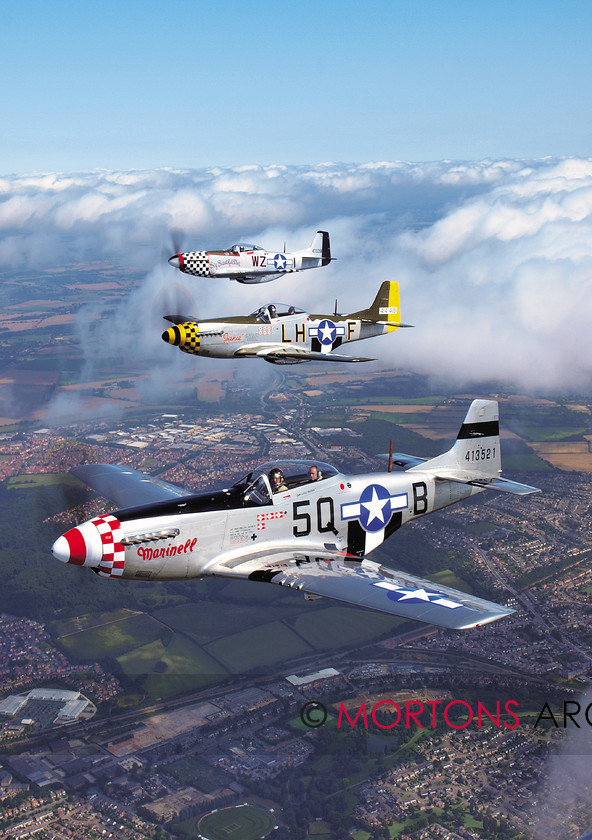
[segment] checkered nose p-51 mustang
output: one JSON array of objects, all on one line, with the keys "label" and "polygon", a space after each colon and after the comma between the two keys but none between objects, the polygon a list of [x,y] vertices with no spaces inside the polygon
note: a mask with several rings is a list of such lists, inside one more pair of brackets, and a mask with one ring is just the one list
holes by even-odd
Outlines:
[{"label": "checkered nose p-51 mustang", "polygon": [[202,277],[213,277],[233,279],[241,283],[258,283],[267,282],[280,277],[284,274],[327,265],[332,261],[328,231],[318,231],[310,247],[293,253],[277,252],[269,252],[259,246],[251,244],[238,243],[225,250],[203,251],[195,251],[176,254],[169,258],[168,263],[186,274]]},{"label": "checkered nose p-51 mustang", "polygon": [[489,489],[523,495],[538,489],[501,478],[500,445],[497,402],[474,400],[451,450],[431,460],[396,453],[392,460],[404,471],[345,476],[329,465],[315,461],[287,461],[264,464],[224,490],[195,494],[123,466],[85,465],[72,470],[78,478],[118,505],[133,505],[90,520],[59,537],[53,545],[53,555],[65,563],[89,567],[101,576],[141,580],[182,580],[212,576],[268,582],[377,611],[455,629],[472,628],[507,616],[513,610],[369,561],[366,557],[403,524]]},{"label": "checkered nose p-51 mustang", "polygon": [[291,305],[277,303],[264,305],[248,316],[239,316],[201,321],[189,319],[185,316],[166,315],[165,319],[174,324],[162,334],[162,339],[189,354],[222,358],[261,358],[273,364],[296,364],[309,361],[352,362],[373,361],[371,358],[345,355],[333,352],[343,344],[392,332],[401,327],[411,326],[401,322],[398,282],[384,281],[373,303],[369,308],[346,315],[309,314]]}]

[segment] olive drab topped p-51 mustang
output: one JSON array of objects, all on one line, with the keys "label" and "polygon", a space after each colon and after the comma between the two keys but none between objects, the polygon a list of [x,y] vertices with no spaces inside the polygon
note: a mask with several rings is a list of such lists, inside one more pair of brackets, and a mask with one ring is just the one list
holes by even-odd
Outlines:
[{"label": "olive drab topped p-51 mustang", "polygon": [[326,231],[318,231],[310,247],[293,253],[279,252],[271,252],[252,244],[238,243],[225,250],[199,251],[179,253],[170,257],[168,261],[172,266],[187,274],[202,277],[212,277],[234,279],[241,283],[258,283],[267,282],[288,273],[324,266],[332,262],[329,235]]},{"label": "olive drab topped p-51 mustang", "polygon": [[366,557],[403,524],[489,489],[524,495],[538,490],[500,477],[501,468],[498,408],[496,401],[474,400],[451,450],[431,460],[400,454],[391,457],[403,471],[348,476],[318,461],[282,461],[262,465],[226,489],[196,494],[123,466],[87,465],[73,469],[74,474],[106,498],[126,507],[82,523],[57,539],[53,546],[53,556],[65,563],[90,567],[101,576],[139,580],[183,580],[213,576],[268,582],[292,588],[314,597],[326,597],[373,610],[455,629],[467,629],[505,617],[513,610],[372,562]]},{"label": "olive drab topped p-51 mustang", "polygon": [[346,315],[309,314],[290,304],[271,303],[260,307],[250,315],[204,320],[195,320],[182,315],[168,315],[164,318],[176,325],[162,333],[162,340],[189,354],[221,358],[261,358],[273,364],[294,364],[316,360],[336,362],[352,362],[373,361],[368,357],[350,356],[335,352],[342,344],[392,332],[401,327],[411,326],[401,322],[398,282],[384,281],[373,303],[369,308]]}]

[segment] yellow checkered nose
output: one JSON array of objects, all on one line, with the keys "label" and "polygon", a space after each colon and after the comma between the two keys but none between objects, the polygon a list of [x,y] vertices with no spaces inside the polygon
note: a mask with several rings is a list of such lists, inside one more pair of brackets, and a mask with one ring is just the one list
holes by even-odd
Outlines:
[{"label": "yellow checkered nose", "polygon": [[163,332],[162,336],[162,340],[168,343],[176,346],[180,345],[181,341],[181,335],[179,327],[175,326],[168,329]]},{"label": "yellow checkered nose", "polygon": [[196,322],[185,322],[187,323],[177,325],[166,330],[162,335],[162,339],[168,343],[178,347],[184,352],[196,355],[200,355],[200,339],[199,324]]}]

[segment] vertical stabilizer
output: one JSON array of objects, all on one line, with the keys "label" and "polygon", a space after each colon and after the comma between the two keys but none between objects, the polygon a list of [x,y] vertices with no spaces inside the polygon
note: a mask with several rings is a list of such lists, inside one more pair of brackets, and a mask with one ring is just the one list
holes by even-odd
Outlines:
[{"label": "vertical stabilizer", "polygon": [[391,332],[395,330],[400,326],[409,326],[401,323],[399,292],[399,284],[395,281],[384,281],[381,285],[373,303],[369,308],[347,315],[348,318],[371,322],[387,326],[387,332]]},{"label": "vertical stabilizer", "polygon": [[474,400],[471,404],[464,421],[458,433],[455,444],[449,451],[414,468],[428,470],[444,468],[454,470],[460,470],[474,474],[478,478],[489,479],[498,478],[501,468],[501,455],[499,431],[499,410],[497,401],[489,400]]},{"label": "vertical stabilizer", "polygon": [[325,231],[318,231],[310,247],[306,249],[294,252],[294,256],[299,256],[302,260],[302,268],[308,267],[325,266],[331,262],[331,251],[330,246],[329,233]]}]

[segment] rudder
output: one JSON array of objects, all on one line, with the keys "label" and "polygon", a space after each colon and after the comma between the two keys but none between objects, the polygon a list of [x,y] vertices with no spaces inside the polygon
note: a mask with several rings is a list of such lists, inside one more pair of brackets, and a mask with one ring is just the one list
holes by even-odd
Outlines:
[{"label": "rudder", "polygon": [[407,326],[401,324],[399,292],[399,284],[395,281],[384,281],[381,285],[375,299],[369,308],[348,315],[348,318],[358,318],[364,321],[368,321],[382,324],[387,326],[387,332],[391,332],[395,330],[400,326]]}]

